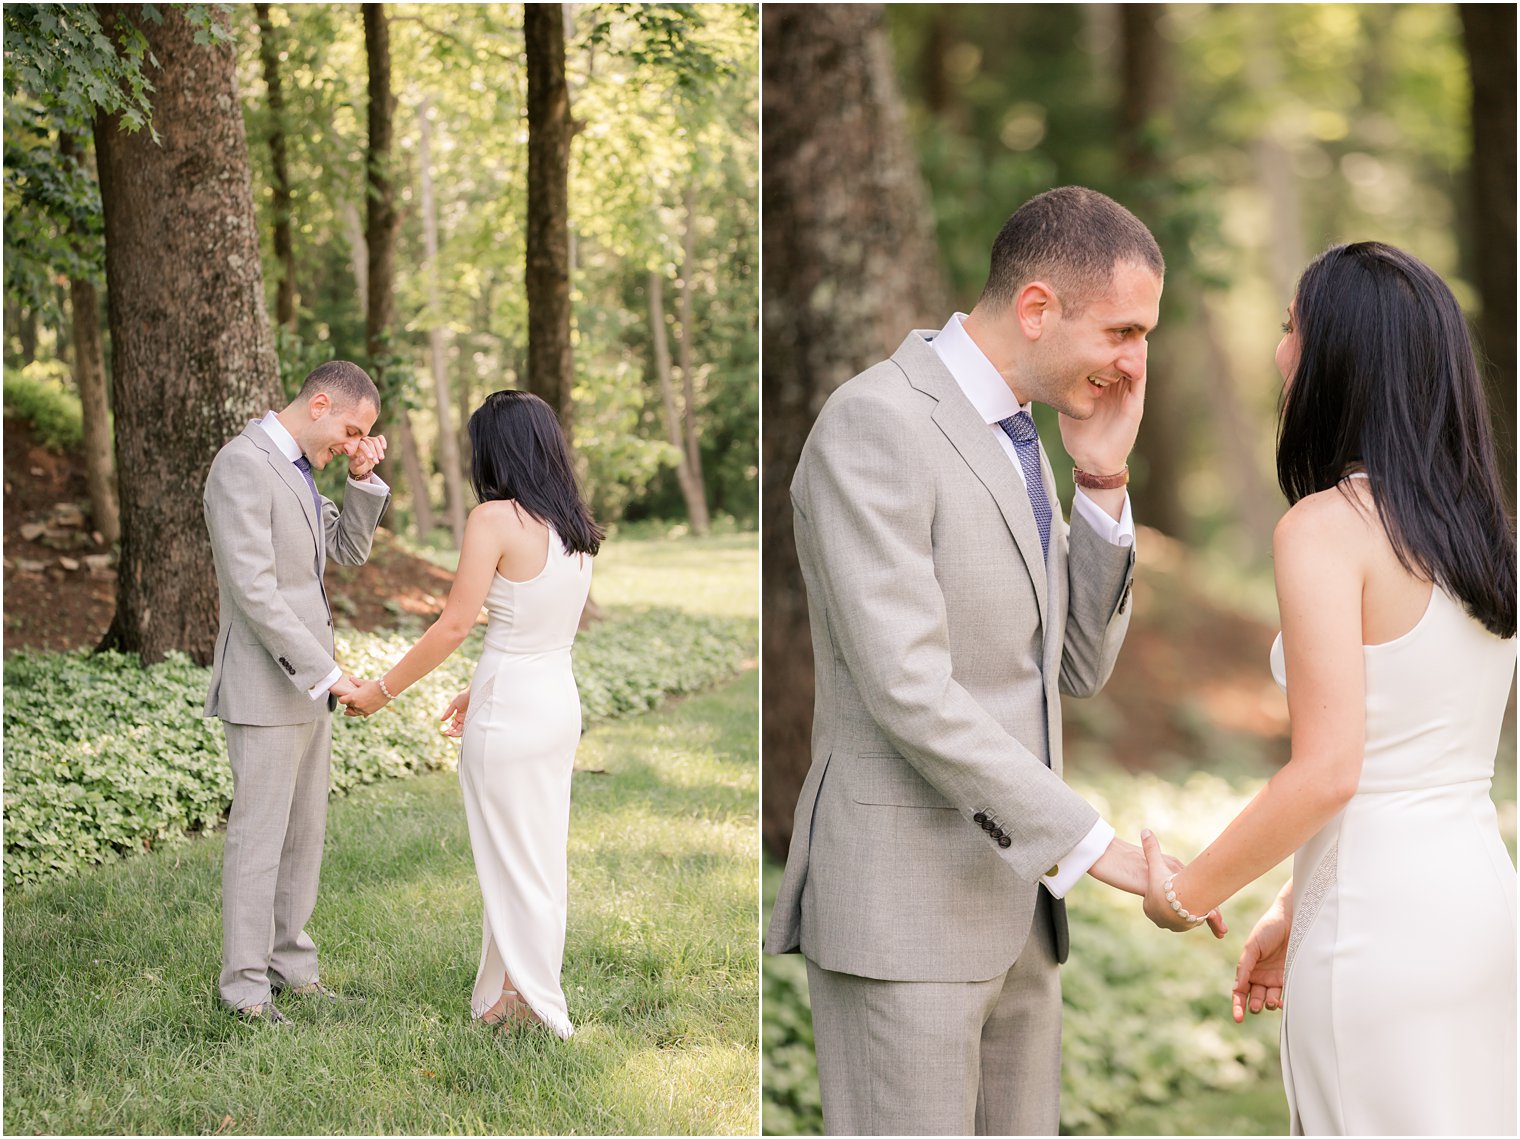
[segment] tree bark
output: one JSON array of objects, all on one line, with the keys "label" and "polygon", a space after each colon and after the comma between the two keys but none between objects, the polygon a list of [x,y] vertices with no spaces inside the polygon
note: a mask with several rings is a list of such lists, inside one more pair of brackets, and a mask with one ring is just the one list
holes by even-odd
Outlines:
[{"label": "tree bark", "polygon": [[528,171],[525,291],[528,305],[528,388],[555,408],[568,441],[572,436],[573,422],[568,191],[569,149],[573,131],[565,73],[564,13],[561,4],[525,4],[524,9],[525,46],[527,66]]},{"label": "tree bark", "polygon": [[[73,376],[81,403],[84,458],[93,525],[107,544],[113,545],[120,540],[121,534],[109,382],[105,368],[100,334],[99,305],[95,283],[86,277],[71,277],[69,283]],[[65,132],[60,135],[60,153],[82,165],[83,158],[73,137]]]},{"label": "tree bark", "polygon": [[694,187],[689,184],[684,193],[683,265],[680,298],[680,321],[679,364],[682,376],[684,401],[682,423],[689,493],[683,484],[691,530],[698,535],[706,534],[711,527],[702,470],[699,432],[697,422],[693,354],[693,343],[696,335],[693,300],[696,270],[695,248],[696,212]]},{"label": "tree bark", "polygon": [[273,247],[280,274],[276,300],[276,324],[295,332],[297,315],[297,298],[291,221],[293,200],[288,171],[283,97],[277,36],[271,21],[269,3],[256,3],[254,7],[260,32],[260,55],[267,92],[267,103],[270,121],[268,140],[272,159]]},{"label": "tree bark", "polygon": [[[161,22],[139,22],[159,69],[154,71],[153,116],[162,144],[156,146],[145,131],[127,134],[114,116],[97,116],[94,129],[105,225],[109,323],[112,343],[122,536],[116,615],[101,646],[137,653],[149,664],[178,649],[204,664],[211,660],[218,618],[218,593],[200,493],[215,452],[279,397],[278,371],[265,305],[248,154],[236,82],[233,45],[196,45],[195,30],[180,7],[163,6]],[[113,40],[124,10],[102,5],[101,22]]]},{"label": "tree bark", "polygon": [[401,455],[400,471],[388,461],[378,468],[398,500],[404,500],[409,489],[415,523],[422,541],[430,537],[433,521],[427,481],[422,475],[415,440],[399,385],[386,377],[391,349],[389,337],[394,320],[394,275],[396,239],[399,223],[393,179],[392,139],[396,99],[392,92],[388,18],[383,3],[362,4],[368,76],[365,249],[366,349],[370,372],[382,395],[382,410],[375,429],[380,434],[395,432]]},{"label": "tree bark", "polygon": [[1482,308],[1478,327],[1498,451],[1498,460],[1507,502],[1512,512],[1516,502],[1516,426],[1517,410],[1516,311],[1516,14],[1514,5],[1459,4],[1472,87],[1471,119],[1473,138],[1471,165],[1473,242]]},{"label": "tree bark", "polygon": [[[1170,98],[1165,41],[1159,29],[1167,7],[1163,4],[1120,4],[1119,9],[1120,41],[1120,88],[1117,108],[1122,171],[1133,189],[1125,202],[1143,218],[1154,219],[1159,208],[1155,186],[1162,171],[1161,155],[1151,131],[1156,117],[1165,113]],[[1146,414],[1135,447],[1135,479],[1130,488],[1135,519],[1178,538],[1186,536],[1187,519],[1179,493],[1189,425],[1194,421],[1190,403],[1178,382],[1147,385]],[[1167,313],[1177,315],[1177,304],[1167,303]],[[1188,370],[1173,370],[1166,374],[1181,378]]]},{"label": "tree bark", "polygon": [[438,462],[444,478],[447,512],[456,550],[462,547],[466,514],[460,459],[451,408],[451,396],[446,363],[448,334],[442,318],[442,306],[438,277],[438,229],[430,162],[430,101],[424,97],[419,108],[420,137],[419,144],[419,168],[421,207],[423,216],[425,272],[428,298],[430,358],[436,398],[438,426],[437,436]]},{"label": "tree bark", "polygon": [[[663,298],[663,275],[658,269],[648,273],[647,298],[651,329],[654,368],[661,393],[663,419],[667,440],[678,453],[677,479],[686,507],[692,530],[697,533],[705,533],[707,528],[706,509],[701,486],[692,469],[683,441],[681,419],[677,412],[668,346]],[[702,528],[698,530],[696,519],[699,510],[702,517]]]},{"label": "tree bark", "polygon": [[771,855],[785,857],[799,788],[809,766],[814,675],[805,596],[794,543],[788,488],[806,434],[826,396],[845,379],[890,353],[911,329],[944,323],[946,292],[933,226],[895,81],[880,5],[763,6],[762,142],[763,260],[762,355],[763,469],[763,839]]}]

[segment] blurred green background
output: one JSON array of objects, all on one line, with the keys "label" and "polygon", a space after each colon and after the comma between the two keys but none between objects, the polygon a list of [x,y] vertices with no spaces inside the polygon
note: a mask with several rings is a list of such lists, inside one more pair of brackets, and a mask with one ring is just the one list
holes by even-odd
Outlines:
[{"label": "blurred green background", "polygon": [[[935,327],[976,303],[996,230],[1024,199],[1058,184],[1088,184],[1128,205],[1155,233],[1169,262],[1161,323],[1151,338],[1146,417],[1131,465],[1138,554],[1135,618],[1112,682],[1098,698],[1066,704],[1066,775],[1131,840],[1148,824],[1183,858],[1200,851],[1288,755],[1286,703],[1266,667],[1276,623],[1269,536],[1284,508],[1273,460],[1280,381],[1272,356],[1299,271],[1330,243],[1374,238],[1408,249],[1445,277],[1469,317],[1490,392],[1512,502],[1515,411],[1515,22],[1510,4],[923,5],[768,7],[763,13],[763,240],[764,823],[767,920],[808,755],[812,692],[811,653],[786,491],[804,437],[828,392],[893,349],[911,327]],[[1071,893],[1072,959],[1064,969],[1063,1132],[1073,1134],[1282,1134],[1287,1128],[1273,1016],[1234,1026],[1227,998],[1240,943],[1289,870],[1285,863],[1227,906],[1232,931],[1223,943],[1158,935],[1131,899],[1086,882]],[[763,1128],[769,1134],[821,1132],[803,962],[793,956],[764,959]],[[1515,731],[1512,693],[1493,792],[1512,857],[1515,849]],[[1069,475],[1052,414],[1042,408],[1041,434],[1069,502]]]}]

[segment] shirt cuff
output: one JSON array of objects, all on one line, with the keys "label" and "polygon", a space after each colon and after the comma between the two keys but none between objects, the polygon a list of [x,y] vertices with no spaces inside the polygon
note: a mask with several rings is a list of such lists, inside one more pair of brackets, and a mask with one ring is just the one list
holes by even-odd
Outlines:
[{"label": "shirt cuff", "polygon": [[384,494],[390,494],[390,487],[372,471],[362,480],[357,480],[351,477],[347,478],[349,485],[371,493]]},{"label": "shirt cuff", "polygon": [[1073,509],[1080,512],[1099,537],[1112,545],[1127,547],[1134,546],[1135,533],[1129,496],[1126,492],[1120,518],[1116,521],[1087,495],[1082,488],[1078,487],[1073,499]]},{"label": "shirt cuff", "polygon": [[1100,817],[1089,832],[1076,846],[1042,877],[1041,883],[1055,898],[1062,898],[1102,855],[1116,836],[1114,828]]},{"label": "shirt cuff", "polygon": [[318,685],[309,690],[309,696],[314,701],[320,699],[326,695],[330,689],[343,675],[340,667],[335,667]]}]

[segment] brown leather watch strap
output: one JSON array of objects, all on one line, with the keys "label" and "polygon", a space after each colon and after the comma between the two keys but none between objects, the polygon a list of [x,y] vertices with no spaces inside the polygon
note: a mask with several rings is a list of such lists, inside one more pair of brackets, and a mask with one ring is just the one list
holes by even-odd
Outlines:
[{"label": "brown leather watch strap", "polygon": [[1073,467],[1073,480],[1076,485],[1085,489],[1100,490],[1118,489],[1126,486],[1129,481],[1129,469],[1127,465],[1120,472],[1109,475],[1100,475],[1089,473],[1079,468]]}]

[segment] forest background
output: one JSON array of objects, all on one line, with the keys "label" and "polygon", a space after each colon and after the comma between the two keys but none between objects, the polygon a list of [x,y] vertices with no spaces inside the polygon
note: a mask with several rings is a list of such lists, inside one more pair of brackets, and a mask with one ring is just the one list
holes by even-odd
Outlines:
[{"label": "forest background", "polygon": [[[892,351],[911,328],[936,328],[977,301],[997,228],[1028,197],[1058,184],[1087,184],[1127,204],[1158,236],[1168,267],[1160,324],[1150,339],[1146,414],[1131,464],[1138,558],[1134,621],[1111,683],[1095,700],[1066,702],[1066,775],[1132,842],[1145,824],[1183,858],[1200,850],[1287,755],[1286,704],[1266,669],[1276,618],[1269,553],[1272,527],[1285,509],[1272,465],[1280,381],[1272,357],[1298,273],[1329,243],[1376,238],[1412,251],[1445,277],[1468,315],[1485,375],[1511,504],[1515,469],[1515,15],[1513,6],[1410,4],[1211,4],[937,5],[768,6],[763,12],[764,823],[768,908],[809,756],[813,663],[786,489],[812,418],[834,387]],[[1124,896],[1080,886],[1071,897],[1073,959],[1065,970],[1064,1127],[1066,1133],[1281,1133],[1286,1127],[1272,1017],[1237,1028],[1228,1022],[1228,990],[1239,943],[1288,871],[1285,865],[1228,906],[1233,933],[1222,946],[1160,938]],[[797,958],[765,959],[765,1130],[809,1134],[820,1126],[804,977]],[[1494,795],[1512,852],[1515,829],[1514,697],[1498,757]],[[1035,409],[1064,503],[1073,491],[1053,412]]]}]

